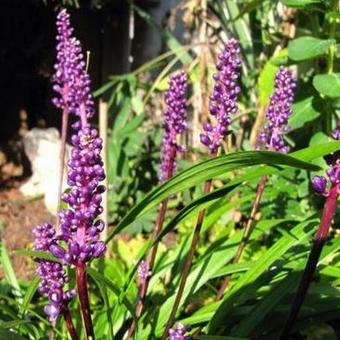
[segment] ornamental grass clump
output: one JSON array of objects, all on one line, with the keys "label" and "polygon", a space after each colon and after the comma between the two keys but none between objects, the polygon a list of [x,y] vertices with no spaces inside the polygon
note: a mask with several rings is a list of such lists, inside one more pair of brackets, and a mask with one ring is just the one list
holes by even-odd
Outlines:
[{"label": "ornamental grass clump", "polygon": [[[289,149],[285,142],[283,137],[289,130],[288,119],[292,112],[292,106],[294,95],[294,90],[296,86],[296,82],[290,70],[285,67],[280,67],[275,76],[274,91],[273,95],[270,98],[270,102],[266,112],[266,122],[258,137],[257,150],[264,149],[271,151],[275,151],[283,153],[287,153]],[[245,225],[242,238],[235,255],[233,259],[233,263],[238,263],[247,242],[251,234],[253,222],[258,211],[267,181],[267,176],[262,176],[260,179],[256,190],[256,194],[249,217]],[[231,276],[226,276],[216,294],[216,300],[220,300],[228,286],[231,278]]]},{"label": "ornamental grass clump", "polygon": [[[298,289],[294,297],[289,315],[281,335],[280,339],[283,340],[289,336],[290,332],[293,327],[302,305],[313,277],[315,271],[325,242],[327,238],[334,216],[336,212],[338,195],[340,195],[340,152],[337,151],[325,157],[325,159],[329,167],[326,172],[328,179],[324,176],[315,176],[312,180],[312,186],[316,193],[321,194],[326,197],[322,213],[319,227],[314,239],[312,247],[303,273],[299,285]],[[340,121],[338,121],[336,129],[331,134],[335,140],[340,140]]]},{"label": "ornamental grass clump", "polygon": [[[100,233],[104,228],[104,222],[97,217],[104,211],[101,205],[102,197],[105,187],[100,183],[105,177],[101,156],[102,142],[98,132],[87,120],[94,115],[94,103],[90,90],[90,80],[85,68],[80,42],[73,37],[67,10],[61,10],[57,17],[58,36],[56,73],[54,79],[55,83],[54,89],[60,95],[53,99],[54,104],[70,113],[76,114],[77,119],[73,125],[71,157],[68,163],[67,181],[70,190],[62,195],[62,199],[69,207],[59,211],[60,224],[57,233],[51,225],[38,226],[34,231],[36,238],[35,249],[48,251],[61,262],[52,264],[48,261],[38,259],[38,271],[41,277],[41,291],[49,296],[49,303],[45,310],[50,316],[51,321],[55,320],[59,313],[65,311],[68,302],[74,295],[74,289],[62,293],[63,286],[67,281],[62,265],[76,267],[77,294],[78,294],[87,338],[94,338],[93,328],[87,287],[86,264],[95,258],[101,257],[106,249],[105,243],[100,240]],[[46,276],[51,268],[56,271],[58,282],[54,282],[54,277]]]},{"label": "ornamental grass clump", "polygon": [[[169,77],[169,88],[164,95],[166,106],[164,113],[164,118],[162,126],[164,130],[161,149],[161,160],[159,176],[159,182],[161,183],[166,181],[172,177],[177,167],[176,158],[177,154],[183,152],[186,148],[178,141],[187,128],[187,116],[186,112],[187,108],[186,100],[187,84],[187,76],[183,70],[174,74]],[[138,275],[140,283],[138,300],[136,306],[136,316],[139,318],[142,312],[147,291],[158,248],[157,242],[151,249],[145,260],[141,261],[138,268]],[[169,198],[165,198],[161,203],[153,232],[152,239],[154,241],[162,229],[168,204]],[[131,337],[135,329],[135,322],[133,322],[128,332],[128,336]]]},{"label": "ornamental grass clump", "polygon": [[[201,143],[209,148],[211,157],[215,157],[221,145],[221,141],[226,135],[230,133],[230,126],[232,122],[231,116],[237,112],[237,97],[240,91],[240,87],[236,84],[240,74],[239,70],[241,65],[240,50],[238,43],[235,39],[231,39],[226,42],[224,50],[219,54],[216,66],[217,71],[214,77],[215,82],[212,95],[210,97],[210,106],[209,104],[210,114],[217,120],[215,125],[208,123],[204,124],[204,132],[200,136]],[[174,322],[192,264],[205,214],[205,210],[201,210],[198,217],[194,230],[191,244],[189,252],[186,258],[175,300],[166,325],[162,338],[165,339],[168,335],[168,333]],[[209,193],[211,188],[211,179],[204,184],[204,194]]]}]

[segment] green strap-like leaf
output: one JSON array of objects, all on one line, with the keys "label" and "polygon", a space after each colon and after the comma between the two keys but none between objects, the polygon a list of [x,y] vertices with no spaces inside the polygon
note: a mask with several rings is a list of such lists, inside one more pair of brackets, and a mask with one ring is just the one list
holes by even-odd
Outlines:
[{"label": "green strap-like leaf", "polygon": [[19,315],[23,315],[27,309],[34,295],[38,288],[40,279],[39,278],[38,276],[35,276],[32,280],[24,296],[22,304],[20,306],[19,311]]},{"label": "green strap-like leaf", "polygon": [[260,164],[273,165],[284,165],[309,170],[319,170],[319,167],[288,155],[266,151],[246,151],[233,153],[210,159],[193,166],[186,170],[179,173],[169,180],[154,189],[138,204],[133,208],[128,213],[114,230],[108,235],[107,242],[108,242],[137,218],[144,214],[153,207],[160,203],[162,200],[171,195],[199,184],[209,179],[215,178],[233,170]]},{"label": "green strap-like leaf", "polygon": [[27,249],[19,249],[14,251],[14,255],[27,256],[28,256],[32,257],[60,263],[60,260],[53,256],[51,253],[47,252],[35,251]]},{"label": "green strap-like leaf", "polygon": [[[292,271],[267,294],[261,301],[257,303],[247,317],[242,319],[240,323],[233,328],[231,334],[242,336],[249,336],[258,324],[268,316],[270,319],[270,312],[276,307],[282,299],[288,295],[293,293],[299,281],[304,265],[301,261],[298,261],[292,269]],[[319,265],[329,256],[335,253],[340,247],[340,239],[335,239],[333,243],[330,245],[325,246],[319,260]],[[320,273],[324,273],[322,269]],[[288,268],[288,265],[284,266]]]},{"label": "green strap-like leaf", "polygon": [[[92,275],[90,274],[89,274],[95,282],[99,289],[105,306],[107,318],[107,326],[109,330],[108,333],[108,338],[111,340],[115,339],[114,338],[113,332],[112,313],[110,306],[108,297],[106,289],[106,287],[103,283],[103,282],[99,277],[98,273],[93,270]],[[94,272],[97,274],[93,274]]]},{"label": "green strap-like leaf", "polygon": [[155,240],[154,243],[158,242],[168,233],[172,230],[183,220],[194,213],[205,208],[215,202],[222,197],[226,196],[228,194],[238,186],[236,184],[232,186],[225,186],[217,190],[216,190],[209,194],[203,196],[192,202],[179,212],[163,229]]},{"label": "green strap-like leaf", "polygon": [[11,263],[6,247],[4,243],[2,243],[1,246],[1,262],[5,275],[7,281],[11,286],[13,289],[13,293],[17,298],[18,296],[18,300],[21,304],[22,300],[22,292],[20,287],[16,276]]},{"label": "green strap-like leaf", "polygon": [[[115,286],[109,279],[95,270],[91,268],[87,268],[87,272],[96,282],[100,282],[106,285],[117,297],[119,300],[120,294],[120,289]],[[122,302],[134,318],[135,316],[134,309],[132,305],[129,300],[125,297],[124,297]]]},{"label": "green strap-like leaf", "polygon": [[283,236],[257,261],[255,265],[240,278],[232,289],[227,292],[219,307],[208,325],[208,334],[215,334],[221,326],[231,310],[236,302],[240,302],[245,293],[245,289],[250,289],[254,281],[269,268],[271,264],[279,258],[288,250],[293,246],[299,244],[307,238],[313,231],[313,227],[317,222],[317,218],[313,220],[301,222],[288,233]]}]

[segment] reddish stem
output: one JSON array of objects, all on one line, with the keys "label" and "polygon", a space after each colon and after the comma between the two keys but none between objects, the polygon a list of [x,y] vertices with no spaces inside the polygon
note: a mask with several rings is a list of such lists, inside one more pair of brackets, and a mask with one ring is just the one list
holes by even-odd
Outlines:
[{"label": "reddish stem", "polygon": [[[167,338],[169,329],[173,325],[177,310],[179,306],[183,293],[188,276],[189,275],[193,260],[197,245],[199,240],[199,236],[203,222],[205,214],[205,210],[201,210],[199,213],[196,225],[194,231],[190,249],[187,257],[184,266],[180,283],[174,304],[161,339],[164,340]],[[204,189],[204,194],[208,194],[210,191],[212,182],[213,181],[209,180],[205,182]]]},{"label": "reddish stem", "polygon": [[[136,306],[136,312],[135,312],[137,320],[141,316],[143,309],[148,289],[149,283],[151,277],[148,275],[143,278],[140,287],[139,295],[138,300]],[[152,240],[155,240],[162,229],[167,209],[169,199],[168,197],[161,202],[160,207],[159,213],[156,221],[152,236]],[[166,176],[169,180],[173,175],[174,165],[177,152],[176,151],[176,146],[172,146],[171,153],[169,159],[168,170]],[[147,257],[147,268],[152,271],[154,264],[158,248],[158,242],[151,249],[149,254]],[[136,324],[134,319],[131,325],[128,332],[128,338],[132,338],[132,336],[135,330]]]},{"label": "reddish stem", "polygon": [[[246,224],[242,238],[234,258],[233,261],[234,264],[238,263],[251,234],[252,230],[253,223],[256,215],[259,210],[259,207],[264,191],[267,180],[267,176],[262,176],[258,184],[257,189],[255,200],[254,200],[251,212]],[[231,276],[227,276],[224,280],[220,287],[216,296],[216,300],[219,301],[222,297],[225,291],[229,285],[231,278]]]},{"label": "reddish stem", "polygon": [[[135,313],[137,320],[141,316],[145,301],[150,280],[151,276],[147,276],[142,280],[140,288],[138,300]],[[156,222],[155,227],[153,231],[152,240],[155,240],[161,230],[163,225],[168,203],[168,198],[161,202],[159,213]],[[147,268],[152,271],[154,264],[158,248],[158,242],[152,248],[150,253],[147,259]],[[132,336],[135,330],[136,325],[135,321],[133,321],[128,332],[128,339],[132,338]]]},{"label": "reddish stem", "polygon": [[87,284],[86,269],[85,264],[79,261],[76,267],[76,277],[78,293],[79,298],[80,302],[82,317],[85,329],[86,339],[91,340],[95,340],[92,321],[91,317],[91,313],[88,293]]},{"label": "reddish stem", "polygon": [[50,330],[48,339],[50,340],[54,340],[55,336],[54,338],[54,327],[55,326],[51,325],[51,329]]},{"label": "reddish stem", "polygon": [[64,307],[62,312],[67,328],[69,333],[72,340],[79,340],[78,336],[75,329],[72,319],[70,311],[68,308],[69,307]]},{"label": "reddish stem", "polygon": [[332,185],[326,200],[325,203],[321,219],[319,228],[316,234],[310,254],[301,279],[299,285],[297,292],[291,305],[290,313],[280,337],[281,340],[286,339],[289,335],[292,328],[293,327],[305,297],[314,273],[324,244],[326,240],[336,209],[339,188],[339,185]]}]

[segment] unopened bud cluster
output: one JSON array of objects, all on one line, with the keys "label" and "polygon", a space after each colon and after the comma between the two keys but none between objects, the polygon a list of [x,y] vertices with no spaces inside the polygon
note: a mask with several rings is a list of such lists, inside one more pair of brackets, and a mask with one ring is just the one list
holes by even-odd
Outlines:
[{"label": "unopened bud cluster", "polygon": [[84,59],[80,42],[76,38],[72,36],[73,30],[70,23],[70,17],[65,9],[60,11],[57,17],[57,59],[55,66],[55,73],[53,79],[55,83],[53,87],[57,95],[53,100],[54,105],[59,108],[63,109],[67,106],[68,112],[78,115],[79,117],[83,115],[88,118],[94,116],[93,100],[90,88],[90,78],[86,71],[86,64]]},{"label": "unopened bud cluster", "polygon": [[296,83],[291,71],[287,68],[281,66],[276,74],[274,94],[270,97],[270,103],[266,113],[267,122],[264,127],[258,138],[259,146],[257,147],[263,146],[269,150],[285,153],[289,152],[289,148],[284,142],[283,135],[289,131],[288,123],[288,119],[292,112],[291,104],[292,105]]},{"label": "unopened bud cluster", "polygon": [[234,39],[230,39],[226,44],[223,52],[219,55],[217,64],[216,65],[217,72],[214,76],[215,83],[213,91],[210,97],[210,103],[209,107],[211,115],[216,118],[217,122],[215,126],[209,123],[205,123],[203,127],[205,132],[200,135],[201,143],[207,146],[213,154],[215,153],[219,147],[224,136],[225,136],[230,132],[229,127],[232,122],[230,115],[236,113],[238,109],[236,101],[240,90],[240,88],[237,83],[239,76],[239,71],[241,64],[239,43]]},{"label": "unopened bud cluster", "polygon": [[178,143],[177,138],[187,129],[186,116],[186,101],[187,77],[185,73],[182,71],[170,76],[169,87],[165,94],[165,101],[167,106],[164,115],[163,127],[164,131],[161,152],[161,157],[160,174],[159,178],[160,182],[165,181],[171,177],[176,167],[176,156],[177,152],[184,152],[184,147]]}]

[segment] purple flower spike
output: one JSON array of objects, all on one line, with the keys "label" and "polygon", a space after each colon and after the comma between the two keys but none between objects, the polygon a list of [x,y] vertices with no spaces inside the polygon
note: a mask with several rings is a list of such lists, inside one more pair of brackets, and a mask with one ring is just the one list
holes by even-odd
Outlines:
[{"label": "purple flower spike", "polygon": [[182,325],[181,323],[177,322],[174,329],[170,329],[169,332],[169,339],[172,340],[190,340],[193,338],[189,336],[185,336],[185,332],[186,333],[191,330],[191,327],[187,325]]},{"label": "purple flower spike", "polygon": [[212,95],[210,97],[210,114],[216,118],[217,123],[214,127],[210,124],[204,124],[203,128],[205,133],[201,134],[200,137],[201,143],[207,146],[212,153],[216,153],[224,136],[225,136],[230,132],[229,127],[232,122],[230,114],[235,114],[238,108],[236,103],[237,97],[240,91],[240,87],[236,84],[239,77],[239,70],[241,65],[240,50],[238,43],[235,39],[230,39],[226,44],[223,52],[219,55],[217,64],[216,66],[217,72],[214,76],[215,83]]},{"label": "purple flower spike", "polygon": [[[76,294],[75,289],[68,290],[64,292],[64,285],[68,282],[68,278],[60,263],[37,258],[35,260],[38,265],[36,271],[40,277],[39,292],[49,298],[49,302],[44,308],[46,315],[47,313],[52,324],[53,324],[63,309]],[[35,239],[34,249],[38,251],[48,251],[55,241],[55,231],[53,226],[47,223],[34,228],[33,232]]]},{"label": "purple flower spike", "polygon": [[169,88],[165,95],[165,101],[167,105],[167,108],[164,113],[164,120],[163,124],[164,132],[161,153],[161,159],[160,174],[159,178],[160,182],[165,181],[171,177],[176,167],[176,161],[175,161],[177,152],[183,152],[185,148],[177,143],[177,136],[184,132],[187,128],[186,117],[186,101],[185,97],[187,88],[187,75],[182,71],[171,76],[169,80]]},{"label": "purple flower spike", "polygon": [[275,90],[270,99],[270,103],[266,113],[267,122],[258,138],[259,147],[261,145],[265,146],[267,149],[284,153],[289,152],[289,147],[286,146],[282,135],[288,131],[288,119],[292,112],[291,106],[293,101],[294,91],[296,83],[290,70],[284,67],[280,67],[276,75],[275,82]]},{"label": "purple flower spike", "polygon": [[70,24],[70,16],[64,8],[59,13],[57,17],[57,62],[55,66],[55,73],[53,79],[55,84],[53,88],[58,95],[53,100],[54,105],[59,108],[64,109],[67,107],[68,111],[82,117],[92,117],[94,113],[94,103],[90,89],[90,79],[85,69],[86,65],[84,60],[80,42],[72,36],[73,30]]},{"label": "purple flower spike", "polygon": [[50,246],[50,251],[57,257],[62,259],[64,263],[75,264],[80,261],[85,263],[93,258],[102,256],[105,252],[106,248],[105,243],[99,240],[99,236],[104,227],[103,221],[97,219],[98,215],[102,213],[103,209],[101,205],[102,194],[106,189],[99,183],[105,179],[102,160],[100,154],[102,147],[102,141],[96,129],[87,126],[82,128],[72,136],[73,147],[71,151],[71,158],[68,163],[69,168],[68,175],[68,183],[71,190],[67,193],[63,194],[62,199],[69,205],[69,209],[63,210],[59,213],[61,234],[57,236],[61,240],[67,241],[68,245],[68,250],[64,249],[57,245]]}]

